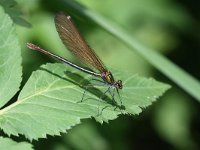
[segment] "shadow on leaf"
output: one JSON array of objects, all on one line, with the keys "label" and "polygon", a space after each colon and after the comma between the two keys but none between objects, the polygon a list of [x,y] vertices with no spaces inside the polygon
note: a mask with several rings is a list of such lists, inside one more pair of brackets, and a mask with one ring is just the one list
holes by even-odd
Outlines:
[{"label": "shadow on leaf", "polygon": [[[76,73],[73,73],[69,71],[65,71],[64,74],[65,72],[66,77],[63,77],[58,74],[55,73],[45,68],[41,67],[40,66],[40,70],[45,71],[61,79],[71,83],[83,89],[84,90],[86,90],[86,92],[91,93],[91,94],[97,96],[95,97],[99,97],[99,101],[100,99],[104,100],[101,102],[105,102],[110,105],[114,107],[115,107],[115,111],[117,108],[121,110],[125,110],[125,106],[117,104],[116,102],[114,103],[112,99],[107,95],[103,94],[105,93],[103,92],[99,89],[95,87],[95,85],[96,84],[92,84],[88,79],[86,79],[82,76]],[[77,103],[81,103],[87,100],[92,99],[94,98],[86,98],[84,99],[82,100],[84,101],[79,100],[78,102],[77,100]],[[89,87],[91,88],[86,88],[87,85],[94,85],[94,86]],[[109,106],[104,106],[106,107],[101,110],[103,110]],[[103,95],[103,99],[101,98]]]}]

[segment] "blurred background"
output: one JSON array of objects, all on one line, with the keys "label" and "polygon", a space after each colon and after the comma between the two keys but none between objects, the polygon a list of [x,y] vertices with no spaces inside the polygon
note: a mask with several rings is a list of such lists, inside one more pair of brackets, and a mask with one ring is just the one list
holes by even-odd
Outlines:
[{"label": "blurred background", "polygon": [[[130,150],[135,149],[139,150],[154,149],[195,150],[200,148],[200,121],[199,117],[200,111],[200,106],[198,102],[168,79],[145,60],[136,54],[130,51],[127,47],[114,37],[107,33],[97,25],[74,11],[69,5],[63,5],[62,0],[16,0],[17,4],[14,6],[13,0],[7,0],[8,6],[13,3],[13,7],[4,7],[8,13],[14,11],[16,15],[11,16],[17,25],[17,32],[19,36],[22,50],[23,66],[23,86],[33,71],[38,69],[39,66],[47,62],[53,62],[55,61],[39,53],[37,53],[26,48],[26,42],[33,42],[40,46],[75,62],[77,61],[65,48],[62,44],[56,31],[54,23],[54,17],[57,12],[62,11],[66,12],[71,15],[75,23],[90,45],[100,57],[106,65],[117,70],[124,70],[142,76],[155,78],[157,80],[171,84],[172,87],[164,96],[151,106],[147,108],[138,116],[121,116],[117,119],[108,123],[100,124],[93,119],[83,120],[82,124],[78,125],[61,136],[49,136],[48,139],[42,139],[33,142],[35,149],[40,150],[48,149],[49,150],[66,150],[70,149],[75,150]],[[99,1],[89,0],[76,0],[81,4],[109,19],[115,22],[146,46],[154,49],[161,53],[195,77],[200,81],[200,1],[179,0],[125,0],[121,1],[111,0],[103,0]]]}]

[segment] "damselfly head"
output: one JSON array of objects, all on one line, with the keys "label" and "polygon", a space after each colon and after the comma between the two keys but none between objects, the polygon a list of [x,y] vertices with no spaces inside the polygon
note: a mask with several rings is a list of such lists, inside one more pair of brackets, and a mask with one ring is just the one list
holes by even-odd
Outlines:
[{"label": "damselfly head", "polygon": [[116,82],[115,80],[114,86],[118,89],[122,89],[123,88],[122,81],[123,80],[117,80]]}]

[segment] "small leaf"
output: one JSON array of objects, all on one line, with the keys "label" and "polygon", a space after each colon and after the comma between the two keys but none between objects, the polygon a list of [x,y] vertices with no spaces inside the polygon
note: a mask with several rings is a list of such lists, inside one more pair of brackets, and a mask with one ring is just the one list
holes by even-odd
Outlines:
[{"label": "small leaf", "polygon": [[[109,93],[105,96],[103,100],[99,98],[107,90],[108,86],[96,86],[95,88],[87,90],[83,102],[80,102],[84,91],[83,85],[90,83],[89,81],[92,77],[63,64],[48,64],[41,67],[41,69],[33,73],[21,92],[18,98],[18,101],[6,108],[0,111],[0,126],[8,135],[12,134],[14,135],[23,134],[28,138],[32,140],[37,138],[46,137],[46,134],[54,135],[58,135],[75,125],[80,123],[80,119],[90,118],[93,117],[98,121],[102,123],[117,118],[119,114],[139,114],[142,110],[141,108],[147,107],[149,105],[165,92],[170,87],[167,85],[156,81],[152,79],[147,79],[136,76],[131,76],[124,74],[114,74],[116,78],[122,79],[124,88],[120,92],[123,106],[121,108],[117,93],[115,94],[115,98],[117,105],[113,103],[112,99]],[[92,84],[102,84],[97,82],[96,82]]]},{"label": "small leaf", "polygon": [[33,150],[32,147],[32,145],[28,143],[24,142],[22,142],[18,143],[8,138],[6,138],[0,137],[0,149],[3,150]]},{"label": "small leaf", "polygon": [[22,71],[21,62],[21,55],[20,48],[18,40],[13,23],[9,16],[5,14],[1,6],[0,7],[0,56],[0,104],[0,108],[10,100],[19,89],[20,84],[21,80]]}]

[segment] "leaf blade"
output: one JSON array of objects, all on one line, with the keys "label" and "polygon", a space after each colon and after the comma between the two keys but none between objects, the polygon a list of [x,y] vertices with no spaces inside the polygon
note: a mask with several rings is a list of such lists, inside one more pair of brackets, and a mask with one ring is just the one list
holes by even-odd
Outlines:
[{"label": "leaf blade", "polygon": [[0,137],[0,149],[2,150],[6,149],[11,150],[33,150],[32,145],[26,142],[22,142],[18,143],[8,138],[6,138]]},{"label": "leaf blade", "polygon": [[22,74],[21,59],[21,55],[20,48],[18,40],[13,23],[9,16],[5,14],[1,6],[0,8],[0,19],[2,20],[0,23],[0,50],[0,90],[0,108],[8,102],[14,95],[19,89]]},{"label": "leaf blade", "polygon": [[[13,135],[24,134],[29,139],[45,138],[47,134],[52,135],[60,135],[60,132],[66,132],[66,130],[71,128],[81,122],[81,119],[94,118],[101,123],[106,122],[117,118],[121,111],[125,114],[137,114],[141,112],[143,107],[147,107],[167,90],[169,86],[156,81],[152,79],[145,79],[138,76],[134,76],[126,83],[125,83],[123,91],[120,91],[125,109],[121,110],[112,104],[112,99],[108,97],[104,100],[99,101],[99,97],[106,89],[106,87],[101,87],[97,89],[92,89],[92,91],[87,91],[85,100],[80,103],[81,98],[84,90],[82,87],[90,76],[80,72],[74,71],[74,69],[63,64],[48,64],[41,67],[41,69],[33,73],[21,92],[18,98],[18,101],[0,111],[0,125],[6,134],[15,134]],[[140,91],[139,95],[146,93],[146,98],[144,101],[142,96],[133,97],[137,90],[136,86],[140,87]],[[128,75],[121,75],[121,79],[124,81],[130,76]],[[98,116],[99,109],[103,112]],[[163,86],[159,91],[158,86]],[[145,88],[147,84],[149,87]],[[156,95],[156,98],[152,97]]]}]

